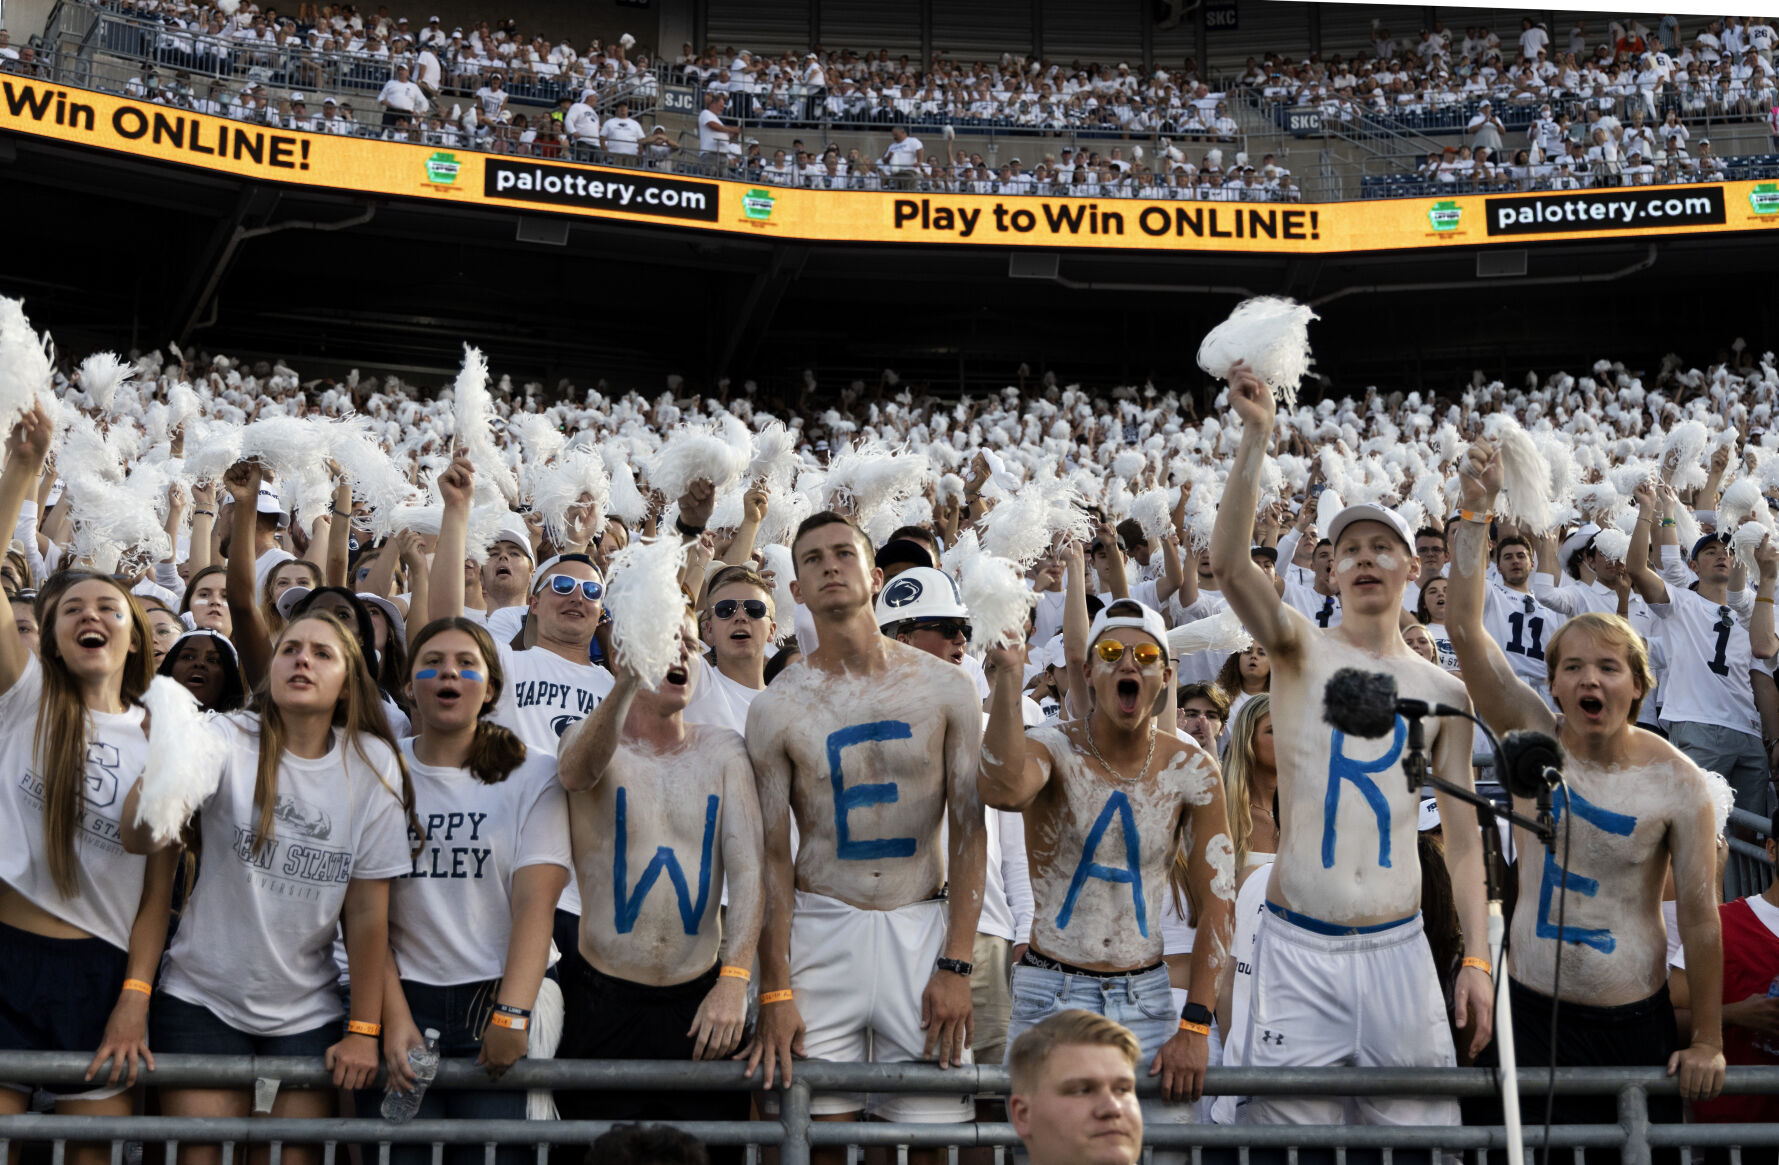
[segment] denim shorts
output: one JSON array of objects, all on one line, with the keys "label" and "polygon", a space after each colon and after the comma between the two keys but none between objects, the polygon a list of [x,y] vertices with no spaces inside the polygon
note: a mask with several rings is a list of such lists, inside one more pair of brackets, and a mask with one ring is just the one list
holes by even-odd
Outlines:
[{"label": "denim shorts", "polygon": [[[103,1042],[106,1025],[121,992],[127,965],[126,952],[99,938],[64,939],[45,936],[0,924],[0,1050],[94,1053]],[[67,1096],[89,1096],[93,1086],[83,1083],[50,1088],[51,1093]],[[16,1086],[26,1091],[27,1080]]]},{"label": "denim shorts", "polygon": [[157,1053],[178,1053],[247,1056],[287,1056],[320,1057],[344,1036],[343,1021],[335,1021],[309,1031],[286,1035],[256,1035],[235,1029],[208,1009],[162,992],[155,997],[150,1016],[151,1046]]}]

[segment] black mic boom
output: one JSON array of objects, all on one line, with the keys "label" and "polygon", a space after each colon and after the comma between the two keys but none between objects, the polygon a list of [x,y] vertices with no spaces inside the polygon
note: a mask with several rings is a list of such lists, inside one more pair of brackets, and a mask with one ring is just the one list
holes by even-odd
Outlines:
[{"label": "black mic boom", "polygon": [[1323,720],[1346,735],[1362,738],[1376,738],[1391,734],[1394,728],[1398,701],[1396,679],[1388,674],[1347,667],[1336,670],[1325,685]]},{"label": "black mic boom", "polygon": [[1551,792],[1560,781],[1563,768],[1563,754],[1556,740],[1547,734],[1533,731],[1522,730],[1508,733],[1500,742],[1503,772],[1499,779],[1513,796],[1529,799]]}]

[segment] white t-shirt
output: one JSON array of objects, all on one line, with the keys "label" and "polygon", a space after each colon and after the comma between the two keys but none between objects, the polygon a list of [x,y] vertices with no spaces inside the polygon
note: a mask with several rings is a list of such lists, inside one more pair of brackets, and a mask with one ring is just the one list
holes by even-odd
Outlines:
[{"label": "white t-shirt", "polygon": [[438,986],[461,985],[502,976],[512,924],[511,895],[514,872],[530,865],[556,865],[572,872],[565,793],[556,779],[554,756],[529,751],[525,761],[499,784],[485,784],[465,768],[435,767],[416,761],[412,738],[401,742],[414,787],[421,848],[412,860],[411,869],[392,884],[389,908],[389,935],[401,978]]},{"label": "white t-shirt", "polygon": [[1668,669],[1661,714],[1669,723],[1700,723],[1714,725],[1759,737],[1762,733],[1749,677],[1754,664],[1749,636],[1730,607],[1716,604],[1694,592],[1669,583],[1666,587],[1669,603],[1650,603],[1650,610],[1661,622],[1661,635],[1665,642]]},{"label": "white t-shirt", "polygon": [[701,111],[698,120],[701,153],[721,153],[727,151],[731,137],[722,131],[723,123],[720,117],[710,109]]},{"label": "white t-shirt", "polygon": [[74,838],[78,896],[64,899],[51,879],[44,833],[42,783],[34,763],[34,729],[45,683],[39,658],[31,655],[17,681],[0,696],[0,797],[0,880],[54,917],[126,951],[142,892],[145,858],[126,854],[119,840],[121,811],[127,793],[142,772],[147,746],[141,707],[114,714],[92,712],[82,813]]},{"label": "white t-shirt", "polygon": [[615,155],[635,156],[639,153],[638,144],[645,136],[642,126],[632,118],[624,117],[613,117],[606,121],[601,132],[604,139],[607,151]]},{"label": "white t-shirt", "polygon": [[575,663],[540,647],[517,652],[496,640],[505,683],[493,720],[513,730],[530,750],[555,757],[561,737],[568,727],[590,715],[616,683],[610,672],[590,663]]},{"label": "white t-shirt", "polygon": [[519,632],[524,623],[528,608],[523,604],[496,609],[483,613],[482,623],[497,644],[508,645]]},{"label": "white t-shirt", "polygon": [[259,718],[251,712],[212,717],[206,726],[227,748],[217,789],[198,807],[204,862],[163,966],[162,987],[170,995],[209,1010],[235,1029],[263,1036],[299,1034],[341,1019],[344,1013],[336,988],[338,973],[331,953],[350,881],[396,878],[410,870],[398,759],[389,747],[375,738],[360,737],[364,757],[337,730],[328,754],[313,760],[285,754],[278,768],[273,837],[254,853],[260,811],[254,803],[259,747]]},{"label": "white t-shirt", "polygon": [[745,737],[748,710],[753,701],[764,689],[751,689],[731,680],[701,656],[697,659],[698,673],[691,698],[683,714],[683,721],[688,724],[706,724],[726,727]]},{"label": "white t-shirt", "polygon": [[1548,677],[1545,649],[1558,628],[1568,619],[1566,615],[1538,601],[1532,594],[1515,591],[1503,584],[1491,583],[1485,589],[1483,622],[1485,631],[1501,648],[1516,676],[1549,702]]}]

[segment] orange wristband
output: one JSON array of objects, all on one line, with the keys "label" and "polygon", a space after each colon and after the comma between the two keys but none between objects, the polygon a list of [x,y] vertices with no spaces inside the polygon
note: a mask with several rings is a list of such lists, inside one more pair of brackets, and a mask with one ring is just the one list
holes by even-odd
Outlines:
[{"label": "orange wristband", "polygon": [[521,1031],[527,1030],[529,1026],[529,1017],[521,1017],[495,1012],[490,1016],[490,1021],[493,1026]]},{"label": "orange wristband", "polygon": [[1488,960],[1478,957],[1464,957],[1461,962],[1461,968],[1475,968],[1492,977],[1492,965]]},{"label": "orange wristband", "polygon": [[749,969],[737,966],[725,965],[720,969],[719,976],[739,979],[746,982],[751,980],[751,973]]},{"label": "orange wristband", "polygon": [[1208,1037],[1210,1033],[1210,1029],[1208,1025],[1200,1024],[1184,1020],[1179,1021],[1179,1029],[1197,1035]]},{"label": "orange wristband", "polygon": [[759,1000],[762,1005],[789,1001],[793,999],[793,992],[789,989],[762,993]]},{"label": "orange wristband", "polygon": [[1491,523],[1493,519],[1492,513],[1485,512],[1481,513],[1460,508],[1459,513],[1461,520],[1478,523],[1486,525]]},{"label": "orange wristband", "polygon": [[346,1025],[347,1034],[368,1036],[374,1038],[380,1036],[381,1030],[380,1024],[363,1021],[349,1020]]},{"label": "orange wristband", "polygon": [[125,979],[122,985],[122,990],[137,992],[146,995],[153,995],[151,983],[136,979]]}]

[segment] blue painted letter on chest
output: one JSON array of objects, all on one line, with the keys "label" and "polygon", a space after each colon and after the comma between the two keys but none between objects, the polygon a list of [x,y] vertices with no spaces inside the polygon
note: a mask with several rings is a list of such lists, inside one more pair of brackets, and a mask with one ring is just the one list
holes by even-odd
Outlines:
[{"label": "blue painted letter on chest", "polygon": [[[1566,873],[1550,849],[1546,849],[1536,929],[1538,937],[1588,945],[1604,953],[1612,953],[1616,947],[1616,941],[1609,928],[1558,927],[1552,916],[1552,901],[1560,888],[1590,898],[1598,892],[1598,880],[1570,871]],[[1603,832],[1617,836],[1630,836],[1637,823],[1637,818],[1598,807],[1565,786],[1557,788],[1552,797],[1552,822],[1560,828],[1563,813],[1572,810],[1576,817],[1591,824]]]},{"label": "blue painted letter on chest", "polygon": [[1344,755],[1344,733],[1337,729],[1332,731],[1329,771],[1325,803],[1322,857],[1324,868],[1331,868],[1335,862],[1336,822],[1342,781],[1351,782],[1371,807],[1376,818],[1379,837],[1378,866],[1391,869],[1391,822],[1388,801],[1370,776],[1393,767],[1401,755],[1406,735],[1406,723],[1399,715],[1396,719],[1391,747],[1382,757],[1370,762],[1362,762]]},{"label": "blue painted letter on chest", "polygon": [[634,892],[627,897],[627,800],[625,787],[616,789],[614,862],[613,867],[614,927],[619,934],[630,933],[634,927],[645,899],[661,873],[665,871],[675,890],[685,934],[696,935],[707,904],[711,878],[711,863],[719,802],[718,795],[709,795],[706,808],[696,901],[692,900],[688,884],[674,850],[667,846],[660,846],[638,880]]},{"label": "blue painted letter on chest", "polygon": [[912,738],[912,730],[907,722],[888,720],[849,726],[830,734],[826,742],[835,807],[837,857],[843,860],[876,860],[914,856],[918,845],[913,837],[854,840],[850,834],[848,816],[851,811],[870,805],[896,803],[899,799],[899,790],[895,781],[857,785],[849,789],[844,787],[842,752],[853,745]]},{"label": "blue painted letter on chest", "polygon": [[[1066,929],[1079,894],[1088,878],[1093,877],[1116,883],[1129,883],[1132,888],[1133,905],[1140,934],[1146,938],[1149,934],[1139,858],[1139,838],[1132,810],[1124,791],[1113,791],[1089,834],[1056,923],[1058,929]],[[1119,819],[1125,845],[1126,868],[1118,869],[1099,864],[1094,857],[1115,813]]]}]

